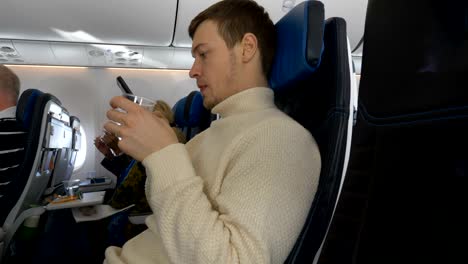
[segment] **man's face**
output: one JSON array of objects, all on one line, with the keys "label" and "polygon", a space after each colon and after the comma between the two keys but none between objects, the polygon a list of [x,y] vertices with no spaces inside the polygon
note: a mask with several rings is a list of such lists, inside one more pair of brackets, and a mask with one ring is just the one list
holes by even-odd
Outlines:
[{"label": "man's face", "polygon": [[216,105],[228,97],[236,92],[236,84],[238,63],[236,53],[236,46],[230,50],[221,36],[219,35],[216,23],[210,20],[206,20],[199,25],[193,37],[192,52],[195,60],[189,73],[190,77],[196,79],[198,87],[203,96],[203,104],[207,109],[211,109]]}]

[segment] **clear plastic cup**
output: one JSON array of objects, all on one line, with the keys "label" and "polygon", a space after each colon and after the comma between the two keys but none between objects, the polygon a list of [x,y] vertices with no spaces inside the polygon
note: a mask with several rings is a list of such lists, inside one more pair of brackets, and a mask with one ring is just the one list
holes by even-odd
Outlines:
[{"label": "clear plastic cup", "polygon": [[[104,129],[99,138],[95,140],[95,145],[101,153],[103,153],[106,157],[110,158],[118,156],[124,153],[119,149],[118,144],[119,138]],[[144,109],[148,111],[153,112],[154,107],[156,103],[155,101],[148,98],[132,94],[123,94],[122,96],[133,102],[137,104]],[[118,107],[116,110],[123,112],[126,112]],[[119,125],[121,124],[116,123]]]},{"label": "clear plastic cup", "polygon": [[133,94],[125,94],[121,95],[123,96],[129,100],[139,105],[148,111],[152,112],[154,107],[156,103],[154,100],[144,97],[135,95]]}]

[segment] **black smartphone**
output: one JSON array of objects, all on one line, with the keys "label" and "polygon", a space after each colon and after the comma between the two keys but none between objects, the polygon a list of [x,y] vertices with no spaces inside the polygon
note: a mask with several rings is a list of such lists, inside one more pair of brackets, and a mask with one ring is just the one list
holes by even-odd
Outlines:
[{"label": "black smartphone", "polygon": [[122,91],[122,93],[133,94],[133,93],[128,86],[124,80],[121,76],[119,76],[115,79],[117,80],[117,84],[120,88]]}]

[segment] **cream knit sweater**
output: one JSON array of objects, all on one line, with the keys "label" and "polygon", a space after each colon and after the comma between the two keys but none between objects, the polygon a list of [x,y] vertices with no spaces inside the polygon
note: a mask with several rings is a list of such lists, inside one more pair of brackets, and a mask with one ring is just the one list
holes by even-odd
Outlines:
[{"label": "cream knit sweater", "polygon": [[214,108],[211,112],[220,114],[221,119],[213,122],[211,127],[198,135],[185,145],[174,144],[150,155],[143,162],[147,172],[146,195],[154,213],[146,219],[148,229],[125,244],[123,248],[109,247],[106,251],[106,263],[145,263],[217,263],[221,264],[236,263],[283,263],[293,246],[303,226],[317,187],[321,163],[318,147],[310,134],[301,126],[275,107],[273,100],[273,92],[268,88],[259,87],[246,90],[228,98]]}]

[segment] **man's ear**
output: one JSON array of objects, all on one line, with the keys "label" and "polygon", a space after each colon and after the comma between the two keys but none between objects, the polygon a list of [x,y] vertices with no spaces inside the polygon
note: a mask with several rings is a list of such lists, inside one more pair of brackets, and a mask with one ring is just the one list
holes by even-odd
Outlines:
[{"label": "man's ear", "polygon": [[255,35],[251,33],[246,33],[243,38],[241,43],[242,47],[242,62],[249,62],[254,57],[258,50],[258,43],[257,39]]}]

